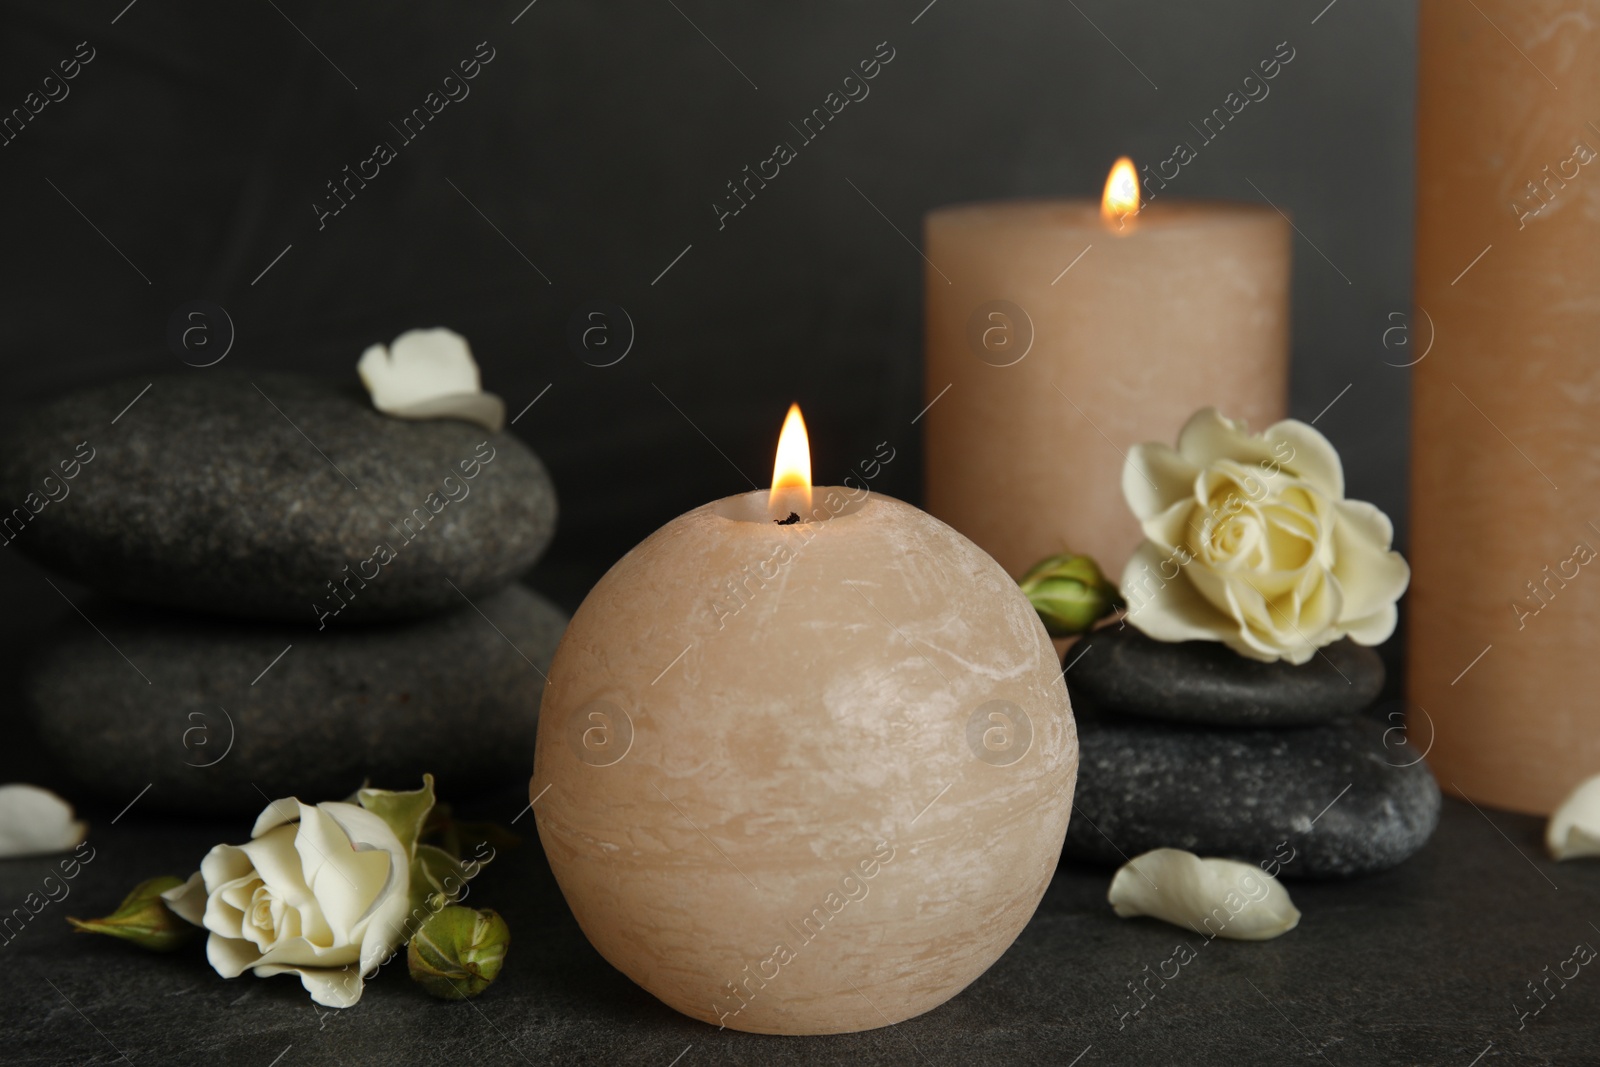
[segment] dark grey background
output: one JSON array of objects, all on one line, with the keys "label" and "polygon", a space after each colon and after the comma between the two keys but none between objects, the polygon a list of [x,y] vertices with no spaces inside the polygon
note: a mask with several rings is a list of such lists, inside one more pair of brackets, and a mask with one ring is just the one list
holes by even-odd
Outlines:
[{"label": "dark grey background", "polygon": [[[548,460],[564,502],[560,533],[535,581],[570,605],[621,552],[680,511],[766,480],[784,406],[798,398],[810,421],[818,480],[836,480],[885,438],[901,451],[878,488],[918,500],[922,263],[913,247],[924,211],[952,201],[1025,195],[1096,195],[1118,153],[1149,163],[1163,157],[1263,59],[1288,40],[1297,57],[1164,194],[1273,200],[1295,219],[1293,414],[1309,420],[1352,385],[1318,423],[1346,457],[1351,495],[1375,500],[1404,529],[1405,415],[1409,382],[1390,316],[1409,307],[1415,5],[1367,0],[1118,4],[1103,0],[956,0],[758,5],[686,0],[448,4],[244,0],[237,4],[111,0],[69,5],[11,0],[0,35],[0,109],[10,110],[84,39],[98,56],[0,155],[5,224],[0,397],[23,405],[86,382],[187,370],[166,346],[168,317],[192,298],[220,303],[237,326],[230,368],[297,369],[349,377],[363,347],[414,326],[449,325],[470,338],[487,383],[515,413],[549,384],[552,388],[514,427]],[[711,203],[884,40],[896,51],[864,101],[850,106],[720,233]],[[631,354],[610,369],[584,365],[565,340],[572,310],[591,298],[623,305],[638,331]],[[495,60],[408,146],[390,128],[485,40]],[[312,201],[385,138],[400,155],[319,233]],[[56,598],[29,568],[0,552],[0,584],[21,606]]]}]

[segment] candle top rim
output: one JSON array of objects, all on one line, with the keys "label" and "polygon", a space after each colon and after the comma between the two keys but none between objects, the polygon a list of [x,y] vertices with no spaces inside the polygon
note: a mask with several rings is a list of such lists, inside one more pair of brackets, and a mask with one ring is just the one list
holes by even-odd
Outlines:
[{"label": "candle top rim", "polygon": [[[769,490],[759,489],[716,499],[691,510],[686,516],[704,511],[730,523],[757,526],[770,526],[776,529],[794,529],[804,526],[817,526],[852,516],[868,508],[876,500],[895,500],[882,493],[868,490],[863,496],[862,491],[842,486],[817,485],[812,487],[813,500],[812,513],[791,524],[779,524],[773,521],[768,510]],[[829,504],[829,495],[835,493],[843,497],[845,503],[836,508]]]},{"label": "candle top rim", "polygon": [[[1108,227],[1101,214],[1099,200],[1086,197],[1016,197],[1001,199],[952,203],[928,210],[925,217],[926,224],[1034,227],[1043,224]],[[1281,215],[1269,205],[1222,199],[1198,198],[1162,198],[1146,205],[1139,214],[1130,218],[1129,235],[1143,229],[1174,229],[1267,222],[1281,225]]]}]

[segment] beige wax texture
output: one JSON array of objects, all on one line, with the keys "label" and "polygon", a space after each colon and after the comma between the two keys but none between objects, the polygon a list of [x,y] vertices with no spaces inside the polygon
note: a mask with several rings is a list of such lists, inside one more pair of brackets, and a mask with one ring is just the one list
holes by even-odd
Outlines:
[{"label": "beige wax texture", "polygon": [[1054,873],[1068,822],[1078,761],[1077,737],[1059,662],[1035,611],[997,563],[946,525],[897,499],[818,487],[817,509],[827,520],[779,527],[765,517],[766,491],[714,502],[671,521],[619,561],[581,604],[554,658],[541,712],[530,797],[550,866],[582,930],[605,959],[666,1004],[709,1024],[760,1033],[815,1034],[867,1030],[918,1015],[953,997],[994,963],[1028,922]]},{"label": "beige wax texture", "polygon": [[1600,771],[1600,569],[1591,562],[1600,544],[1600,150],[1600,2],[1537,0],[1424,0],[1420,10],[1415,299],[1408,346],[1388,353],[1390,362],[1414,362],[1410,560],[1413,570],[1408,611],[1409,736],[1428,756],[1443,789],[1485,805],[1547,815],[1580,781]]},{"label": "beige wax texture", "polygon": [[1040,200],[962,205],[935,210],[925,220],[927,267],[925,290],[925,494],[928,510],[980,544],[1016,578],[1042,557],[1067,550],[1091,555],[1114,579],[1142,538],[1137,523],[1122,499],[1120,477],[1127,449],[1141,441],[1170,441],[1194,410],[1211,404],[1258,430],[1286,416],[1291,232],[1287,220],[1270,207],[1157,199],[1121,230],[1101,220],[1097,202]]}]

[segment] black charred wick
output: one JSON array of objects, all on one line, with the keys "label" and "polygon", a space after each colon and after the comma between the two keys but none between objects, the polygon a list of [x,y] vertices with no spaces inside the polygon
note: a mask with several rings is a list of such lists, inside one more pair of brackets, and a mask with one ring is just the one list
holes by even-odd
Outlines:
[{"label": "black charred wick", "polygon": [[781,519],[773,520],[774,523],[780,525],[793,525],[800,521],[798,514],[791,511],[787,518]]}]

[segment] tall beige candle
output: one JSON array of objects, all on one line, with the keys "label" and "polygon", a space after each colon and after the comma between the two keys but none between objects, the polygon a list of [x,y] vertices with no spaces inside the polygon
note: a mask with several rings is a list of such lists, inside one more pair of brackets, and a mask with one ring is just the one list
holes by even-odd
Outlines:
[{"label": "tall beige candle", "polygon": [[673,520],[616,563],[577,611],[554,658],[541,712],[531,798],[550,865],[581,928],[605,959],[668,1005],[713,1025],[766,1033],[831,1033],[884,1026],[936,1007],[992,965],[1029,920],[1055,869],[1070,812],[1077,764],[1076,735],[1059,663],[1032,605],[994,561],[946,525],[899,500],[819,487],[814,504],[792,503],[798,522],[773,523],[765,491],[726,498]]},{"label": "tall beige candle", "polygon": [[1412,740],[1424,746],[1442,787],[1474,801],[1531,813],[1549,813],[1578,781],[1600,771],[1600,657],[1600,575],[1589,563],[1600,548],[1600,129],[1600,3],[1594,0],[1424,0],[1421,9],[1417,169],[1416,311],[1411,351],[1426,354],[1414,369],[1409,674]]},{"label": "tall beige candle", "polygon": [[1259,429],[1286,415],[1290,226],[1272,207],[1158,200],[1121,226],[1104,220],[1098,202],[1041,200],[953,206],[930,213],[925,220],[926,254],[925,491],[927,509],[984,547],[1015,577],[1044,556],[1067,549],[1088,553],[1114,578],[1142,537],[1119,489],[1124,454],[1135,442],[1170,439],[1194,410],[1209,403]]}]

